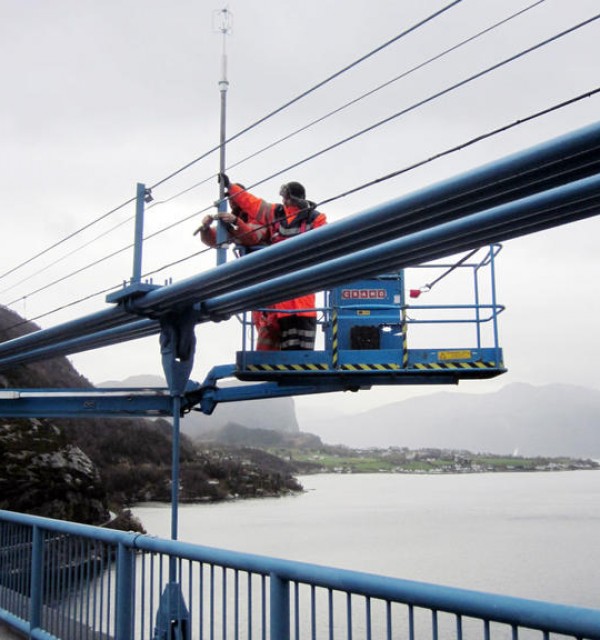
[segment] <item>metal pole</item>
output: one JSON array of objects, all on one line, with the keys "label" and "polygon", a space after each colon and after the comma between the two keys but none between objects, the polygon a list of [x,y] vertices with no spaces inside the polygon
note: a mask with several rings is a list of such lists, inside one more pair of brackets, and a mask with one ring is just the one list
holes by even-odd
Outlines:
[{"label": "metal pole", "polygon": [[[171,540],[177,540],[178,536],[178,517],[179,495],[180,464],[180,454],[179,450],[180,444],[180,420],[181,400],[181,396],[173,396],[173,418],[172,441],[172,472],[171,481],[172,485],[171,490]],[[170,582],[176,582],[177,577],[176,558],[171,556],[169,566],[169,576]]]},{"label": "metal pole", "polygon": [[176,540],[178,536],[178,516],[179,482],[179,455],[180,433],[180,420],[181,396],[173,396],[173,425],[172,448],[172,486],[171,497],[172,511],[171,534],[171,539]]},{"label": "metal pole", "polygon": [[[227,77],[227,64],[226,41],[227,36],[231,31],[231,20],[232,16],[228,9],[225,8],[218,12],[219,21],[218,30],[222,35],[221,79],[219,80],[220,98],[220,154],[219,173],[225,173],[226,167],[225,140],[226,142],[226,118],[227,92],[229,84]],[[224,223],[219,220],[217,224],[217,265],[225,263],[227,258],[227,252],[225,244],[227,240],[227,231]],[[227,212],[228,206],[227,200],[224,199],[225,195],[225,188],[222,182],[219,185],[219,199],[218,212],[221,213]]]},{"label": "metal pole", "polygon": [[149,194],[144,184],[138,182],[136,193],[136,208],[135,225],[134,246],[133,273],[131,283],[136,285],[141,281],[142,265],[142,248],[144,220],[144,204],[146,198]]}]

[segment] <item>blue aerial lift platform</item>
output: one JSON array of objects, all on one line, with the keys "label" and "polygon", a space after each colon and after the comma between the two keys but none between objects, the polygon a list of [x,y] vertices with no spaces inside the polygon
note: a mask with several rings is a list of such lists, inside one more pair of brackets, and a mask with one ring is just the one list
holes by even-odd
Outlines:
[{"label": "blue aerial lift platform", "polygon": [[[422,289],[412,290],[406,296],[406,276],[404,270],[356,281],[327,290],[324,295],[324,306],[319,309],[319,324],[323,333],[323,348],[314,350],[282,351],[256,350],[252,324],[245,313],[242,319],[243,332],[242,349],[237,352],[235,364],[215,367],[201,386],[186,395],[193,405],[198,400],[198,410],[210,414],[218,402],[337,391],[356,391],[378,385],[458,384],[459,380],[492,378],[505,372],[502,350],[498,342],[498,317],[505,307],[496,303],[496,291],[493,267],[501,246],[493,245],[478,252],[471,252],[468,257],[478,254],[479,258],[452,264],[439,263],[413,270],[431,269],[444,270],[441,277],[465,270],[472,283],[472,294],[468,303],[436,305],[414,304],[409,299],[419,297]],[[411,338],[424,325],[436,325],[436,334],[441,335],[441,347],[411,347]],[[450,347],[444,340],[458,325],[471,340]],[[225,377],[258,384],[219,387],[219,381]],[[490,301],[482,302],[482,291],[489,293]],[[467,299],[469,292],[460,291]],[[430,291],[429,284],[423,290]]]},{"label": "blue aerial lift platform", "polygon": [[[335,378],[348,381],[365,376],[374,381],[387,379],[392,383],[435,383],[439,380],[453,382],[467,378],[490,378],[503,373],[502,351],[497,344],[485,347],[480,343],[460,348],[433,348],[408,349],[408,334],[411,321],[408,317],[404,288],[404,274],[400,272],[357,281],[327,291],[322,325],[325,335],[325,349],[313,351],[264,351],[244,350],[237,353],[235,376],[242,380],[276,380],[283,384],[287,381],[308,379],[312,382],[322,379]],[[493,315],[473,322],[494,321],[501,308],[494,306]]]}]

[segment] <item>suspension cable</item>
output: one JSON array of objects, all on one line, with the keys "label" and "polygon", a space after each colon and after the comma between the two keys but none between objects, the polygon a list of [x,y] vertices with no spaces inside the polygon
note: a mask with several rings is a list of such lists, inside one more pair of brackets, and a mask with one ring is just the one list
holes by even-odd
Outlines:
[{"label": "suspension cable", "polygon": [[[594,89],[552,106],[482,134],[460,144],[440,152],[423,160],[365,183],[357,187],[321,201],[317,203],[317,207],[333,202],[370,187],[381,183],[446,156],[464,149],[470,146],[516,127],[600,93],[600,86]],[[116,289],[119,285],[114,285],[83,297],[39,315],[31,319],[18,323],[7,328],[8,330],[50,315]],[[180,264],[212,250],[215,247],[208,247],[178,260],[143,274],[143,279],[173,266]],[[271,225],[265,225],[253,231],[265,228]],[[23,296],[18,301],[28,298]],[[128,249],[130,245],[120,251]]]},{"label": "suspension cable", "polygon": [[[454,0],[449,4],[435,12],[359,58],[282,105],[261,118],[224,141],[224,144],[230,143],[302,99],[394,43],[460,3],[463,0]],[[0,280],[49,252],[114,213],[135,201],[135,196],[83,226],[75,231],[0,275]],[[221,148],[221,144],[219,144],[184,165],[175,171],[148,187],[151,190],[163,184]]]},{"label": "suspension cable", "polygon": [[594,89],[515,121],[475,137],[467,141],[438,153],[404,168],[390,173],[365,183],[359,186],[318,203],[318,206],[332,202],[398,176],[455,152],[462,150],[476,143],[505,132],[515,127],[571,105],[582,100],[593,96],[600,93],[600,86]]},{"label": "suspension cable", "polygon": [[[554,112],[600,93],[600,87],[593,89],[529,115],[479,135],[455,146],[446,149],[425,159],[364,183],[358,186],[318,202],[317,207],[334,202],[368,188],[387,181],[456,152],[463,150],[468,147],[548,114]],[[134,245],[130,244],[91,264],[85,266],[77,271],[55,281],[37,290],[24,295],[10,302],[7,306],[14,304],[61,282],[118,254],[130,249]],[[166,264],[150,272],[144,273],[142,277],[148,277],[166,269],[189,260],[213,249],[215,247],[210,247],[199,252],[195,252],[174,262]],[[211,205],[204,210],[194,213],[187,217],[149,235],[144,240],[150,239],[196,216],[204,211],[211,209],[215,205]],[[267,224],[252,230],[252,233],[267,228],[271,225]],[[108,291],[104,290],[82,299],[86,300],[91,297]],[[108,289],[113,290],[115,286]]]},{"label": "suspension cable", "polygon": [[[326,78],[269,113],[245,128],[225,140],[224,144],[230,143],[307,96],[330,82],[407,35],[411,33],[461,2],[463,0],[454,0],[454,1],[403,31],[397,35]],[[203,154],[187,163],[179,169],[168,175],[159,181],[152,185],[151,189],[161,185],[179,174],[214,152],[220,149],[221,145],[219,144]]]},{"label": "suspension cable", "polygon": [[255,183],[248,188],[253,188],[326,153],[338,147],[378,128],[445,95],[474,81],[522,57],[582,28],[599,19],[600,13],[532,46],[464,79],[385,118],[310,155],[278,171]]},{"label": "suspension cable", "polygon": [[[362,184],[356,187],[315,203],[317,207],[331,203],[368,188],[387,181],[449,155],[465,149],[475,144],[546,115],[572,105],[584,99],[600,94],[600,87],[593,89],[524,117],[479,135],[459,144],[444,150],[427,158]],[[250,233],[269,228],[273,223],[267,224],[254,228]],[[170,263],[150,273],[154,274],[171,266]],[[198,254],[192,254],[176,263],[177,264],[193,257]],[[195,213],[187,218],[194,217],[199,214]],[[239,239],[243,238],[245,234],[240,234]],[[208,247],[209,250],[216,247]]]},{"label": "suspension cable", "polygon": [[[487,68],[424,99],[360,131],[301,160],[253,184],[250,188],[253,188],[285,172],[319,156],[384,124],[458,88],[528,54],[585,26],[600,18],[600,13],[569,28]],[[75,272],[79,273],[89,267],[130,248],[133,245],[128,245],[104,258]],[[152,234],[152,237],[176,226],[190,218],[188,217]],[[66,276],[46,286],[31,293],[37,293],[71,276]],[[20,300],[28,296],[23,296],[17,300]],[[195,216],[202,212],[196,212]],[[16,300],[8,304],[13,304]],[[397,171],[394,175],[398,175]]]},{"label": "suspension cable", "polygon": [[[454,45],[450,47],[421,63],[349,101],[303,126],[274,141],[249,155],[230,165],[227,170],[237,167],[303,132],[350,107],[364,99],[371,96],[381,90],[438,60],[458,49],[516,18],[548,0],[536,0],[535,2]],[[182,190],[163,200],[154,202],[153,206],[167,203],[218,177],[218,173],[213,173],[212,175]]]},{"label": "suspension cable", "polygon": [[[421,69],[451,53],[516,18],[546,1],[547,0],[536,0],[535,2],[454,45],[433,56],[421,63],[349,101],[298,129],[276,140],[268,145],[230,165],[228,170],[236,167],[268,150],[269,150],[333,116],[353,105]],[[195,185],[181,193],[186,192],[205,183],[207,179]],[[213,178],[218,175],[214,173]]]},{"label": "suspension cable", "polygon": [[130,217],[114,226],[83,244],[53,261],[47,264],[43,267],[32,273],[10,286],[0,291],[0,294],[5,293],[24,283],[38,275],[49,268],[61,262],[82,250],[132,220],[133,216]]},{"label": "suspension cable", "polygon": [[133,197],[88,223],[82,227],[34,255],[34,256],[19,264],[0,275],[0,280],[40,257],[74,237],[80,233],[128,205],[135,201],[136,197]]},{"label": "suspension cable", "polygon": [[[9,291],[38,275],[49,268],[59,263],[84,249],[103,237],[105,237],[117,229],[130,222],[136,217],[132,215],[122,221],[69,252],[65,254],[36,271],[18,281],[14,284],[0,291],[0,295]],[[176,195],[163,201],[153,201],[150,205],[145,208],[146,212],[156,206],[168,202],[181,194]],[[216,177],[216,173],[213,177]]]}]

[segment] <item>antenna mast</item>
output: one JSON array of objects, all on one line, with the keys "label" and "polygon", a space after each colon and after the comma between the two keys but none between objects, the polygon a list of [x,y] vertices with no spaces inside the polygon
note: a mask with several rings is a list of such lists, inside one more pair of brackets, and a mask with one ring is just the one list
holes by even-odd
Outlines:
[{"label": "antenna mast", "polygon": [[[232,32],[233,16],[227,7],[222,9],[213,13],[213,19],[214,31],[221,33],[222,37],[221,76],[219,81],[220,99],[220,160],[219,169],[220,173],[224,173],[226,168],[225,150],[226,132],[226,117],[227,95],[229,84],[227,76],[227,59],[226,44],[227,36]],[[224,223],[219,221],[217,225],[217,265],[226,262],[226,249],[225,245],[227,238],[227,232]],[[227,201],[224,199],[225,195],[225,186],[220,182],[219,189],[219,201],[218,212],[227,212]]]}]

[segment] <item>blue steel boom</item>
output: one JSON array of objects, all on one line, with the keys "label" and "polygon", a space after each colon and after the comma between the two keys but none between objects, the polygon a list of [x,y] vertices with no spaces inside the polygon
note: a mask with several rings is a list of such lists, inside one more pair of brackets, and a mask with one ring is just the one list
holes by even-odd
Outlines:
[{"label": "blue steel boom", "polygon": [[[196,324],[216,320],[315,290],[332,289],[354,280],[400,270],[443,257],[597,215],[600,203],[600,122],[337,222],[276,246],[272,246],[171,285],[158,288],[137,282],[107,297],[115,307],[0,344],[0,370],[38,360],[96,348],[160,333],[170,344],[163,354],[163,365],[172,396],[183,398],[182,410],[190,409],[190,402],[198,402],[207,414],[218,399],[215,382],[226,370],[217,368],[202,385],[190,385],[189,378],[195,349],[193,328]],[[414,377],[395,375],[393,381],[359,371],[353,376],[348,372],[336,382],[302,378],[303,389],[298,389],[299,376],[287,379],[285,390],[258,385],[255,396],[306,393],[309,385],[324,391],[370,387],[374,383],[416,383]],[[182,334],[191,346],[182,358],[177,336]],[[504,372],[501,354],[496,354],[494,372]],[[10,411],[8,400],[3,411]]]}]

